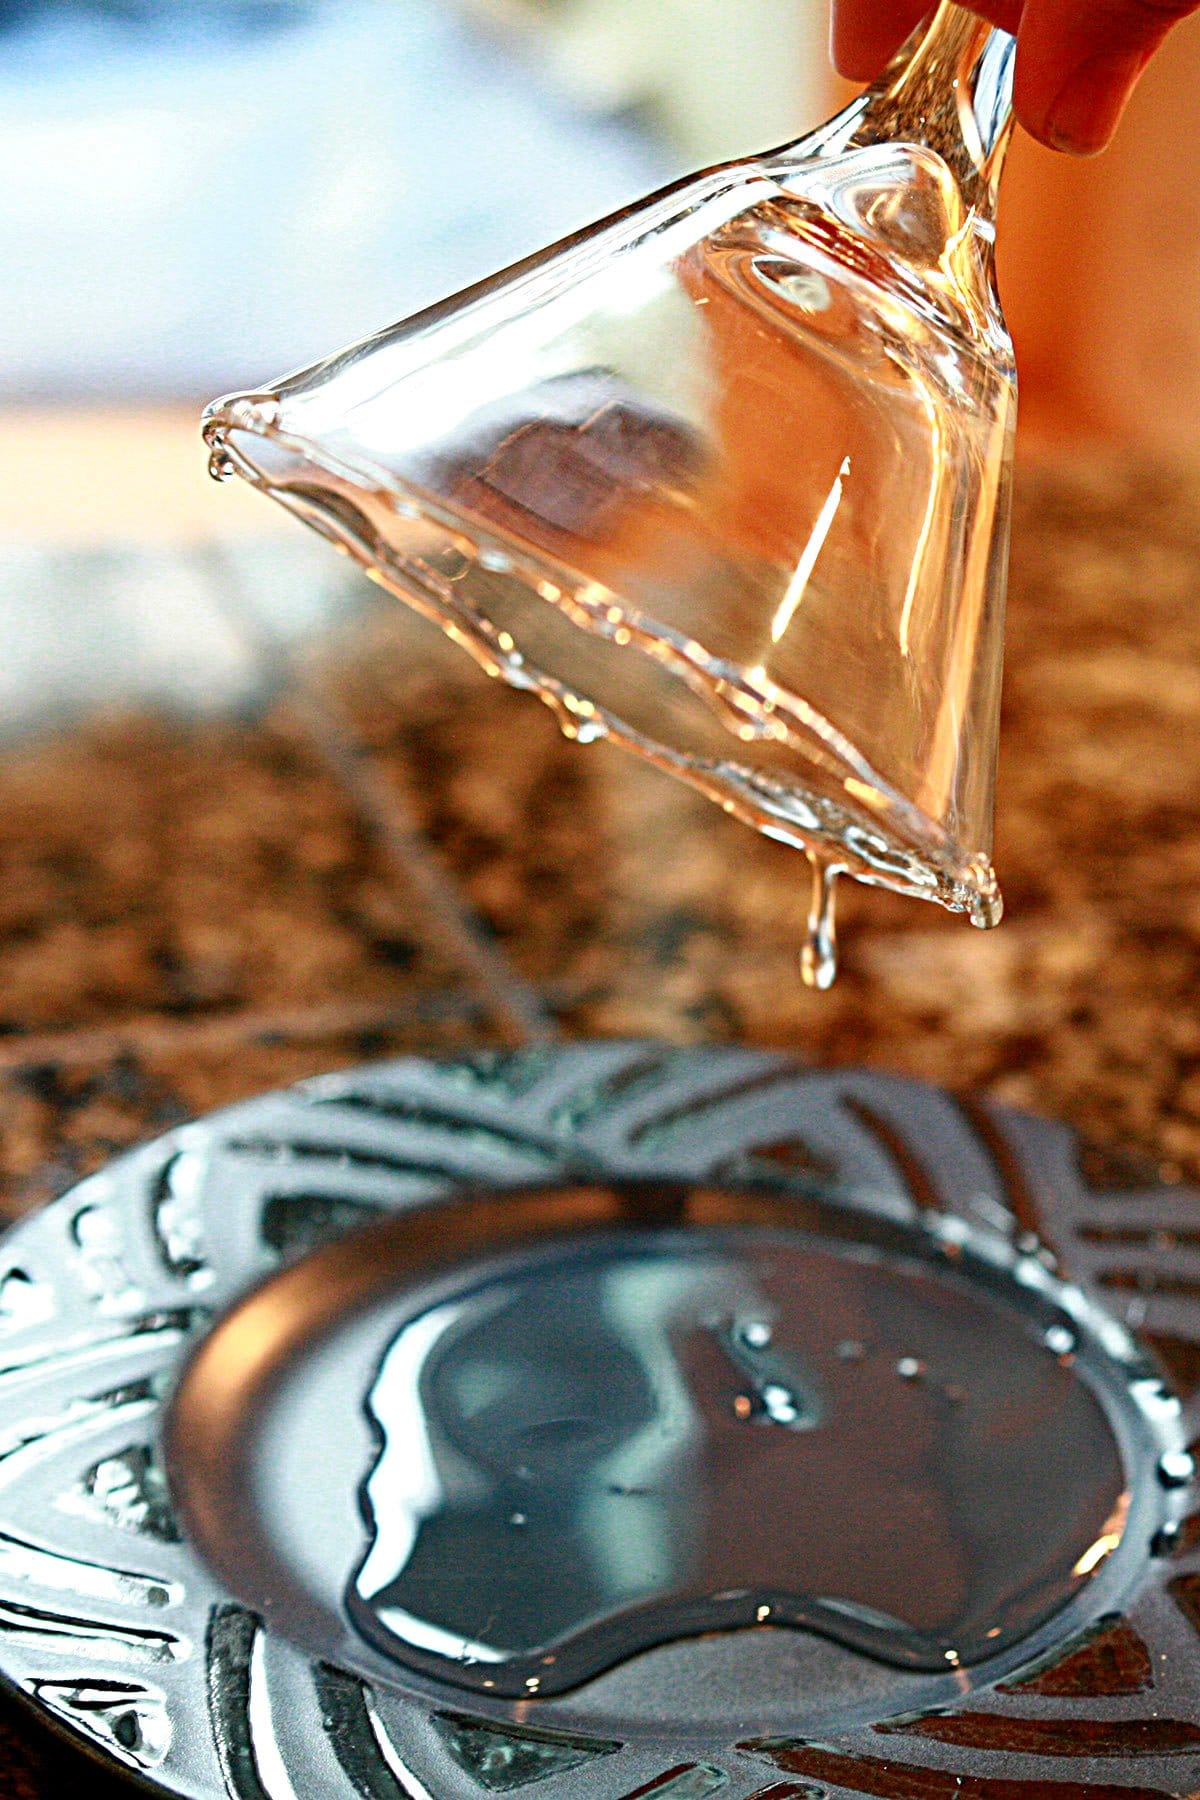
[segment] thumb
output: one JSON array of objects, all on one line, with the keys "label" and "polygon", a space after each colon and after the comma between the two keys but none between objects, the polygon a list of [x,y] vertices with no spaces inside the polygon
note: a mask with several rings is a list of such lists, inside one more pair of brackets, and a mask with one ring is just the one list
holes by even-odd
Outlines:
[{"label": "thumb", "polygon": [[1019,31],[1016,82],[1016,110],[1026,128],[1049,146],[1079,155],[1095,154],[1109,143],[1139,78],[1174,24],[1198,8],[1200,0],[1082,0],[1026,0]]}]

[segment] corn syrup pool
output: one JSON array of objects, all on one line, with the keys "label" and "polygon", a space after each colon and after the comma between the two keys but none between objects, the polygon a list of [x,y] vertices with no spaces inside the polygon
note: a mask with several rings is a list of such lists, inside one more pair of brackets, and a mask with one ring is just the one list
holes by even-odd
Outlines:
[{"label": "corn syrup pool", "polygon": [[891,1668],[941,1676],[1011,1654],[1118,1563],[1128,1529],[1146,1530],[1146,1496],[1132,1494],[1125,1459],[1137,1437],[1144,1462],[1160,1385],[1103,1317],[1038,1261],[958,1225],[900,1225],[847,1205],[726,1188],[633,1183],[477,1193],[370,1228],[277,1277],[211,1333],[175,1399],[171,1431],[178,1497],[198,1541],[249,1604],[282,1604],[252,1543],[276,1535],[268,1445],[303,1432],[311,1370],[328,1361],[347,1320],[369,1320],[376,1353],[361,1390],[341,1395],[369,1424],[369,1454],[349,1471],[367,1540],[344,1584],[345,1613],[365,1647],[448,1684],[515,1700],[566,1693],[661,1644],[739,1628],[798,1626]]}]

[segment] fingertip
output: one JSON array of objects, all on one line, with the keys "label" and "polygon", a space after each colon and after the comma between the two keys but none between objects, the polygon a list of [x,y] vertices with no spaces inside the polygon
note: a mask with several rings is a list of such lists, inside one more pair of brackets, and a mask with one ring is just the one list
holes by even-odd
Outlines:
[{"label": "fingertip", "polygon": [[854,82],[866,82],[872,80],[881,65],[875,62],[870,54],[865,53],[859,38],[852,32],[839,26],[839,16],[836,8],[831,18],[830,39],[830,57],[836,71],[844,79]]},{"label": "fingertip", "polygon": [[1043,143],[1060,152],[1083,158],[1099,155],[1111,143],[1149,56],[1119,52],[1087,58],[1071,72],[1046,104],[1035,95],[1017,108],[1023,124]]},{"label": "fingertip", "polygon": [[1096,156],[1111,142],[1137,83],[1170,28],[1169,0],[1150,6],[1146,0],[1096,0],[1086,9],[1075,0],[1026,0],[1019,29],[1015,96],[1017,113],[1023,125],[1044,144],[1073,156]]},{"label": "fingertip", "polygon": [[847,0],[835,0],[831,16],[830,53],[837,71],[848,80],[864,82],[873,80],[888,63],[928,11],[928,0]]},{"label": "fingertip", "polygon": [[859,52],[852,50],[842,50],[835,44],[831,49],[831,56],[836,72],[847,81],[864,84],[872,81],[886,64],[892,52],[888,51],[879,59],[865,57]]}]

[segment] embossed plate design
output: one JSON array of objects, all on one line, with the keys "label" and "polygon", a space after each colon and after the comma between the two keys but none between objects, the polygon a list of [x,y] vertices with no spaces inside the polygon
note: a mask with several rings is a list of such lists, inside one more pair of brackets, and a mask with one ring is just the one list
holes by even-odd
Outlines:
[{"label": "embossed plate design", "polygon": [[[452,1800],[531,1790],[531,1800],[772,1800],[867,1794],[893,1800],[1156,1800],[1200,1791],[1200,1528],[1190,1447],[1200,1419],[1200,1196],[1083,1150],[1068,1130],[868,1073],[811,1071],[763,1052],[593,1045],[427,1063],[413,1059],[313,1081],[177,1130],[81,1184],[0,1244],[0,1669],[47,1717],[157,1791],[205,1800]],[[443,1409],[420,1441],[396,1395],[420,1391]]]}]

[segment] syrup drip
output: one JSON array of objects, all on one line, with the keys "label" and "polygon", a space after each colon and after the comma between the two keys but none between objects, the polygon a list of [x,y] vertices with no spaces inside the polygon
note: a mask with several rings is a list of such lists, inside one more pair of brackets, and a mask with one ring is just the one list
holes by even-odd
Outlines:
[{"label": "syrup drip", "polygon": [[838,949],[836,931],[836,882],[841,869],[811,852],[809,858],[812,875],[812,897],[808,925],[808,937],[802,952],[801,966],[803,980],[807,986],[821,992],[828,991],[832,986],[838,972]]}]

